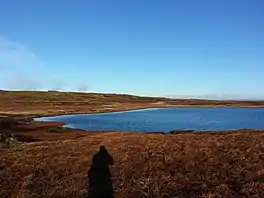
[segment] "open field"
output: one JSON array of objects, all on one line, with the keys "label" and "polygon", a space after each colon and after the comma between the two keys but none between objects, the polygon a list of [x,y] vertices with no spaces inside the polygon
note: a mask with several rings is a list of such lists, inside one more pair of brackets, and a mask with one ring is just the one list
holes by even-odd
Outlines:
[{"label": "open field", "polygon": [[185,102],[177,100],[149,98],[142,98],[131,96],[65,93],[49,92],[0,92],[0,107],[2,114],[9,117],[0,119],[0,132],[11,136],[0,142],[0,197],[87,197],[89,180],[88,171],[92,164],[92,158],[103,144],[114,159],[114,164],[110,169],[112,174],[113,192],[116,198],[136,198],[143,197],[154,198],[191,197],[212,198],[229,197],[233,198],[240,197],[263,197],[264,193],[264,130],[256,131],[250,130],[193,134],[176,134],[172,135],[159,133],[97,132],[91,132],[62,128],[63,123],[34,122],[29,119],[19,118],[15,119],[13,115],[21,115],[25,117],[71,113],[100,112],[149,107],[168,107],[172,105],[217,106],[221,102],[231,106],[262,106],[264,102],[245,103],[222,101],[215,101],[204,103],[205,101]]},{"label": "open field", "polygon": [[0,197],[87,197],[88,178],[87,173],[91,165],[91,159],[101,145],[105,145],[114,160],[114,165],[111,169],[114,194],[119,198],[156,197],[252,197],[261,197],[264,193],[264,132],[246,132],[234,134],[218,135],[203,134],[199,135],[189,134],[175,135],[113,132],[103,133],[79,132],[75,131],[67,132],[49,131],[49,140],[44,134],[42,141],[27,143],[17,143],[10,147],[1,150],[0,171]]},{"label": "open field", "polygon": [[21,91],[0,91],[0,115],[11,115],[34,116],[43,116],[64,114],[77,113],[89,113],[108,112],[125,110],[155,107],[225,107],[264,107],[264,101],[223,101],[207,100],[185,99],[175,99],[161,98],[141,97],[128,95],[108,94],[84,93],[62,92],[48,91],[50,92]]}]

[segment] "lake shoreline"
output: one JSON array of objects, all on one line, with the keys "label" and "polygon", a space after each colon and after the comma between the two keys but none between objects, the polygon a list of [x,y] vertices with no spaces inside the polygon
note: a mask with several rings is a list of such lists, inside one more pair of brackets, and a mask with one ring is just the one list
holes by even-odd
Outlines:
[{"label": "lake shoreline", "polygon": [[141,110],[154,109],[181,108],[264,108],[264,105],[258,106],[257,105],[247,106],[234,105],[230,106],[226,105],[174,105],[166,106],[168,105],[162,106],[151,106],[145,105],[147,106],[139,107],[128,108],[118,109],[111,109],[113,110],[105,109],[101,109],[98,111],[88,111],[80,112],[76,111],[68,112],[64,112],[44,113],[29,113],[21,111],[17,113],[10,111],[12,112],[6,111],[0,111],[0,118],[3,117],[13,117],[32,118],[30,119],[45,117],[51,117],[73,115],[82,115],[87,114],[92,115],[96,114],[115,113],[127,112]]},{"label": "lake shoreline", "polygon": [[0,119],[0,130],[2,133],[7,132],[15,137],[17,137],[18,141],[24,142],[47,141],[53,141],[73,139],[93,135],[101,135],[110,133],[115,135],[127,133],[128,134],[146,135],[150,134],[155,135],[161,135],[172,136],[183,135],[190,136],[188,135],[202,136],[213,135],[220,136],[218,135],[242,134],[264,134],[264,130],[250,129],[224,130],[208,130],[204,131],[196,130],[173,130],[169,133],[160,131],[161,132],[137,132],[129,131],[107,130],[84,130],[76,128],[70,128],[66,127],[67,123],[63,122],[51,121],[35,121],[31,119],[9,117]]},{"label": "lake shoreline", "polygon": [[[150,107],[134,108],[122,110],[110,110],[112,111],[107,110],[103,110],[99,112],[83,112],[77,113],[79,112],[73,113],[75,112],[64,114],[51,114],[46,116],[41,115],[37,115],[33,117],[28,115],[24,116],[26,117],[34,119],[35,118],[45,118],[61,116],[68,116],[83,115],[87,114],[88,115],[95,115],[115,113],[131,112],[136,111],[140,111],[156,109],[162,109],[181,108],[247,108],[245,109],[252,108],[264,108],[264,106],[223,106],[217,106],[211,105],[213,106],[207,105],[208,106],[203,105],[199,105],[195,106],[191,105],[174,105],[176,106],[172,106]],[[11,115],[6,114],[9,116]]]},{"label": "lake shoreline", "polygon": [[169,108],[173,107],[182,108],[212,108],[227,107],[250,108],[264,108],[264,100],[252,100],[254,101],[246,100],[214,100],[192,99],[179,99],[169,98],[147,97],[143,97],[121,94],[110,94],[88,93],[60,92],[51,91],[47,92],[41,91],[1,91],[0,98],[0,116],[15,116],[31,118],[38,117],[72,114],[88,114],[114,112],[129,110],[133,110],[149,108]]},{"label": "lake shoreline", "polygon": [[[185,134],[208,133],[222,131],[230,132],[231,131],[238,131],[253,130],[255,131],[264,130],[264,127],[259,126],[255,124],[255,128],[247,124],[239,128],[239,123],[233,127],[227,128],[223,127],[223,128],[214,128],[213,126],[205,128],[206,127],[199,127],[199,126],[191,128],[181,126],[181,122],[179,125],[175,124],[175,128],[173,127],[168,130],[157,127],[158,128],[153,127],[147,130],[138,131],[128,127],[123,129],[114,127],[116,126],[106,128],[102,127],[93,128],[93,127],[89,128],[89,126],[83,127],[77,124],[72,124],[70,121],[71,117],[74,118],[80,116],[79,119],[83,119],[84,116],[91,116],[92,119],[94,115],[95,116],[110,116],[112,115],[119,116],[123,114],[126,116],[126,113],[133,113],[141,112],[145,113],[155,110],[159,111],[170,109],[183,109],[177,107],[163,108],[159,108],[145,108],[128,110],[102,113],[79,114],[72,113],[74,114],[59,115],[53,116],[37,117],[32,120],[37,121],[43,121],[52,122],[54,121],[65,122],[64,127],[69,128],[82,130],[90,132],[107,131],[111,130],[112,131],[120,131],[146,133],[153,133],[160,132],[168,134]],[[203,111],[211,110],[216,109],[221,109],[225,111],[231,109],[247,109],[249,108],[227,107],[221,107],[215,108],[206,107],[202,108],[183,108],[191,110],[203,109]],[[143,114],[147,118],[151,118],[151,113],[147,114]],[[257,112],[263,108],[256,107],[258,108],[252,108]],[[226,125],[225,121],[223,121],[222,125]],[[218,121],[218,116],[214,119]],[[186,120],[191,119],[186,117],[185,117]],[[218,126],[222,123],[219,121]],[[134,116],[138,116],[135,113]],[[173,117],[173,114],[169,116]],[[70,120],[68,122],[64,120]],[[109,119],[108,122],[112,122]],[[156,122],[154,120],[152,124]],[[194,126],[191,124],[190,122],[190,126]],[[129,116],[127,119],[130,120]],[[133,117],[132,114],[129,115]],[[157,119],[157,124],[159,121]],[[237,114],[232,115],[231,117]],[[113,123],[115,122],[113,119]],[[98,119],[100,118],[95,117]],[[140,125],[137,126],[141,127]],[[200,113],[203,114],[203,112]],[[196,114],[197,116],[197,111]],[[172,123],[167,123],[170,124]],[[166,125],[169,126],[171,125]]]},{"label": "lake shoreline", "polygon": [[[149,189],[155,184],[161,196],[165,187],[172,196],[177,188],[181,197],[186,197],[185,190],[186,186],[198,194],[205,194],[209,191],[214,193],[219,197],[227,197],[226,191],[232,193],[233,197],[244,197],[248,194],[253,192],[256,198],[263,196],[264,163],[262,159],[264,146],[264,131],[240,131],[229,133],[183,134],[145,133],[117,132],[113,131],[103,132],[90,132],[68,129],[60,126],[64,123],[46,122],[17,122],[13,125],[9,125],[8,130],[14,131],[18,141],[14,141],[14,135],[7,139],[0,150],[1,156],[0,162],[1,166],[0,176],[2,180],[2,187],[0,191],[2,195],[19,197],[21,191],[26,196],[34,191],[43,196],[60,197],[86,197],[87,172],[91,166],[93,157],[102,145],[106,147],[114,159],[115,163],[111,170],[114,185],[118,187],[116,193],[121,192],[127,197],[138,197],[137,193],[141,187],[138,183],[150,180]],[[235,182],[237,191],[232,190]],[[45,194],[43,194],[43,188],[45,188]],[[28,183],[24,183],[26,178]]]}]

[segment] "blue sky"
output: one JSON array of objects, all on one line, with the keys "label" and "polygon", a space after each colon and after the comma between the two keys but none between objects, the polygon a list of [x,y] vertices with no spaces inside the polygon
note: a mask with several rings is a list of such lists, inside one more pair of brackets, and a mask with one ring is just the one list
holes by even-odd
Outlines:
[{"label": "blue sky", "polygon": [[35,89],[40,90],[55,89],[65,91],[78,91],[124,93],[140,95],[177,97],[182,98],[209,98],[222,99],[229,98],[234,99],[241,98],[264,99],[264,11],[264,0],[123,0],[87,0],[61,1],[47,0],[43,1],[27,0],[1,0],[0,17],[0,89]]}]

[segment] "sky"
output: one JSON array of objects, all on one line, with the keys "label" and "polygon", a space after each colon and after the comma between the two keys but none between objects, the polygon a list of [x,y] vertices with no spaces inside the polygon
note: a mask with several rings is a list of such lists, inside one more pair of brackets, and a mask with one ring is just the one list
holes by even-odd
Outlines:
[{"label": "sky", "polygon": [[48,90],[117,93],[121,93],[151,96],[160,96],[180,98],[235,99],[264,99],[264,0],[134,0],[80,0],[70,1],[48,0],[43,1],[29,0],[0,0],[0,89],[23,90]]}]

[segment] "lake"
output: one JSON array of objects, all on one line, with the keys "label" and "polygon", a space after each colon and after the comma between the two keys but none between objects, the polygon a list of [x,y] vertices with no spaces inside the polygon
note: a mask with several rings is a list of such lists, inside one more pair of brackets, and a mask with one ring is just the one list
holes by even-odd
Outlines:
[{"label": "lake", "polygon": [[114,130],[123,131],[146,132],[169,132],[176,129],[183,130],[191,129],[196,130],[216,130],[249,129],[264,129],[264,108],[158,108],[154,109],[148,109],[127,111],[112,113],[91,114],[73,115],[67,115],[50,117],[36,118],[37,121],[56,121],[68,123],[67,127],[96,131],[97,130]]}]

